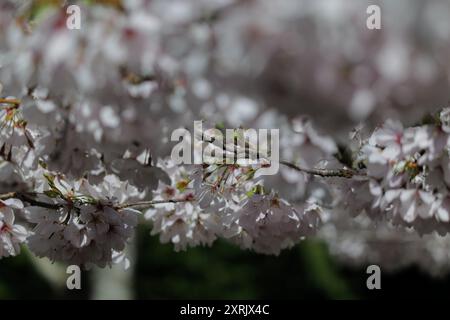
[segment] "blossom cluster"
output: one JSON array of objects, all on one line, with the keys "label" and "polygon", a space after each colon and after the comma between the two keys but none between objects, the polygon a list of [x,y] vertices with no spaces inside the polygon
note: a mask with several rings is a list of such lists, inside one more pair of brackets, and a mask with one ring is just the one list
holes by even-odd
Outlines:
[{"label": "blossom cluster", "polygon": [[393,222],[413,227],[422,234],[437,231],[442,234],[448,233],[448,223],[450,219],[450,196],[448,187],[450,186],[449,171],[450,160],[448,151],[450,146],[450,136],[449,117],[450,109],[446,108],[429,124],[405,128],[398,122],[388,121],[373,133],[361,150],[360,160],[367,168],[367,174],[370,178],[369,187],[370,193],[374,200],[371,208],[378,214],[386,214]]}]

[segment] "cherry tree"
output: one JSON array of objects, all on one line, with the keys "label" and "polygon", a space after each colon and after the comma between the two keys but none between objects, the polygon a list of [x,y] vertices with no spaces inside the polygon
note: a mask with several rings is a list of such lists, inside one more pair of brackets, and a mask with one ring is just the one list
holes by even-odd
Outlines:
[{"label": "cherry tree", "polygon": [[[150,223],[162,243],[171,243],[176,251],[196,246],[210,246],[220,238],[258,253],[276,255],[310,237],[322,238],[338,258],[349,263],[375,262],[395,268],[416,262],[432,273],[443,273],[449,268],[450,176],[450,110],[447,106],[448,72],[444,67],[450,48],[439,43],[450,36],[430,27],[430,13],[449,6],[443,1],[428,5],[421,18],[434,54],[424,49],[425,39],[412,37],[412,22],[408,19],[385,20],[388,28],[376,31],[365,29],[365,3],[353,1],[230,0],[106,1],[101,5],[81,6],[81,29],[68,29],[66,6],[55,6],[37,11],[33,2],[1,1],[0,10],[0,257],[16,256],[25,245],[38,257],[71,264],[106,267],[116,263],[130,264],[124,252],[138,223]],[[260,175],[272,160],[270,148],[263,152],[250,143],[241,146],[233,142],[216,143],[205,129],[193,144],[193,154],[206,145],[218,152],[231,153],[232,162],[212,161],[196,164],[179,164],[170,156],[175,143],[170,136],[177,128],[190,128],[198,119],[218,130],[250,128],[279,129],[279,169],[276,175]],[[239,162],[241,156],[254,155],[250,165]]]}]

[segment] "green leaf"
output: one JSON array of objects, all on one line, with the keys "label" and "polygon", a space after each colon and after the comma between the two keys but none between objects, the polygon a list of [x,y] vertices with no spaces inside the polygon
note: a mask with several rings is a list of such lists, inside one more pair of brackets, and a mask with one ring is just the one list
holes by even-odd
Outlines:
[{"label": "green leaf", "polygon": [[53,175],[46,173],[44,173],[43,176],[44,176],[48,183],[52,188],[53,185],[53,187],[55,186],[54,181],[55,177]]}]

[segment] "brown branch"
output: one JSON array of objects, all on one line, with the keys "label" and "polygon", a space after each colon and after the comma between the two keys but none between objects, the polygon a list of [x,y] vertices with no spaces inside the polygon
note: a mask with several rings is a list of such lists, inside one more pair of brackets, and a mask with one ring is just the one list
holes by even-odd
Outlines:
[{"label": "brown branch", "polygon": [[10,104],[16,107],[20,105],[21,103],[22,102],[18,99],[14,99],[0,98],[0,104]]},{"label": "brown branch", "polygon": [[117,208],[115,209],[121,209],[133,207],[144,207],[142,208],[150,207],[157,204],[173,203],[177,203],[188,202],[193,201],[193,199],[183,198],[179,198],[181,199],[177,199],[157,200],[143,201],[139,202],[123,204],[115,207]]},{"label": "brown branch", "polygon": [[354,177],[355,176],[365,176],[365,175],[359,172],[349,169],[344,168],[342,169],[309,169],[301,167],[287,161],[280,161],[280,164],[282,164],[292,169],[309,174],[324,177],[338,177],[347,178],[349,179]]},{"label": "brown branch", "polygon": [[10,193],[2,194],[0,196],[0,200],[5,200],[9,199],[14,198],[27,202],[34,206],[38,206],[46,208],[55,210],[61,207],[63,205],[59,204],[49,203],[33,199],[32,197],[37,195],[36,193],[18,192],[8,192]]},{"label": "brown branch", "polygon": [[56,210],[62,207],[64,205],[60,204],[48,203],[36,200],[30,197],[30,195],[35,195],[33,196],[37,195],[35,194],[17,193],[16,199],[17,198],[25,202],[27,202],[34,206],[37,206],[49,209]]},{"label": "brown branch", "polygon": [[[33,197],[39,195],[35,193],[17,192],[10,192],[5,194],[0,194],[0,200],[5,200],[13,198],[16,198],[29,203],[34,206],[38,206],[44,208],[56,210],[64,206],[63,204],[48,203],[33,199]],[[154,200],[137,202],[133,203],[125,203],[114,207],[119,210],[127,208],[136,207],[144,207],[142,208],[150,207],[157,204],[174,203],[188,202],[193,200],[189,198],[182,198],[178,199]]]}]

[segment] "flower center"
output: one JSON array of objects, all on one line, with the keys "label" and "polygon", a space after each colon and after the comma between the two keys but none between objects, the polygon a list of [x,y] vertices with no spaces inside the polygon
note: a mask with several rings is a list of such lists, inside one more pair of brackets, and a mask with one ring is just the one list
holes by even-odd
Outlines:
[{"label": "flower center", "polygon": [[12,231],[11,230],[11,229],[7,224],[3,224],[0,229],[0,233],[4,233]]}]

